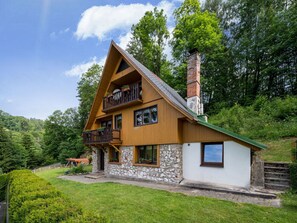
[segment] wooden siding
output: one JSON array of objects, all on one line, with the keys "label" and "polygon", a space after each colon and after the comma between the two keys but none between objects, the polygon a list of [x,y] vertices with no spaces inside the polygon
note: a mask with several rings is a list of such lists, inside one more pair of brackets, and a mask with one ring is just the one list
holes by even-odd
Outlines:
[{"label": "wooden siding", "polygon": [[[100,120],[105,117],[112,116],[113,120],[113,128],[114,126],[114,116],[122,113],[122,123],[121,138],[123,146],[132,145],[139,145],[162,144],[168,144],[181,143],[181,138],[179,135],[179,130],[178,125],[179,119],[185,117],[165,101],[160,95],[147,81],[142,78],[142,84],[143,94],[142,92],[143,104],[137,105],[122,109],[106,114],[102,110],[102,102],[97,113],[96,121],[93,123],[92,128],[93,129],[100,127]],[[158,110],[158,123],[134,127],[134,111],[140,109],[152,106],[157,104]]]},{"label": "wooden siding", "polygon": [[183,141],[184,143],[197,142],[220,142],[228,140],[232,139],[231,138],[231,137],[221,133],[208,128],[195,123],[196,124],[193,124],[187,121],[184,121],[183,124]]}]

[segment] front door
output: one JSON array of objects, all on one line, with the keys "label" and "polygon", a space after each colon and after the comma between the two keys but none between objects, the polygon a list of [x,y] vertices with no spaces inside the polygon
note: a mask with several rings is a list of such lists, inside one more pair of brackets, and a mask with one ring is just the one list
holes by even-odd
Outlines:
[{"label": "front door", "polygon": [[103,150],[102,149],[98,150],[100,151],[100,170],[102,170],[103,172],[104,168],[104,155],[105,155]]}]

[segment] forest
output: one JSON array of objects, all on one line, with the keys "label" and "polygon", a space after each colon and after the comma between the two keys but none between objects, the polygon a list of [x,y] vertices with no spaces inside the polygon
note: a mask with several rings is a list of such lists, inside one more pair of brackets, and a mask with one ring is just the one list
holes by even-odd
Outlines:
[{"label": "forest", "polygon": [[[131,27],[132,37],[127,46],[127,51],[176,90],[182,97],[186,98],[186,62],[190,51],[194,49],[201,53],[201,88],[206,114],[210,115],[209,122],[260,141],[281,139],[287,137],[296,137],[297,131],[297,1],[281,0],[277,1],[267,0],[254,1],[250,0],[207,0],[202,4],[196,0],[186,0],[174,11],[175,25],[171,34],[168,29],[166,16],[163,11],[156,8],[152,11],[146,12],[139,22]],[[0,172],[8,172],[13,169],[31,168],[59,161],[64,162],[66,157],[78,157],[87,151],[82,143],[81,134],[88,116],[100,78],[102,67],[96,64],[83,73],[77,85],[78,108],[70,108],[65,111],[54,111],[45,121],[12,116],[0,110]],[[165,47],[170,47],[172,56],[165,55]]]}]

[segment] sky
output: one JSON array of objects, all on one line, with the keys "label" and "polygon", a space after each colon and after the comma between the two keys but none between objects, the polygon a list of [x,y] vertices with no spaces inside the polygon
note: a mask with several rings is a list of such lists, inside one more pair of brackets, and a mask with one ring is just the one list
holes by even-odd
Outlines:
[{"label": "sky", "polygon": [[[173,30],[174,21],[172,15],[173,10],[181,4],[182,0],[144,1],[136,0],[123,1],[113,0],[29,0],[0,0],[0,109],[12,115],[34,118],[45,119],[56,110],[65,110],[69,107],[78,107],[78,101],[76,88],[81,74],[86,71],[92,64],[97,63],[104,65],[111,39],[125,49],[131,35],[130,31],[132,24],[136,24],[146,11],[152,10],[156,6],[163,9],[168,19],[167,25],[169,30]],[[164,50],[170,55],[169,46]]]}]

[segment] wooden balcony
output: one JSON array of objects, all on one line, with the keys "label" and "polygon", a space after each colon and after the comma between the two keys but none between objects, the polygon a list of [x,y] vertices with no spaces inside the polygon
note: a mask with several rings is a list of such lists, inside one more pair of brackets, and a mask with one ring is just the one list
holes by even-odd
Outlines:
[{"label": "wooden balcony", "polygon": [[85,145],[108,144],[121,144],[121,131],[116,129],[105,128],[105,129],[96,130],[88,131],[83,132],[83,142]]},{"label": "wooden balcony", "polygon": [[128,85],[124,88],[118,90],[118,92],[114,92],[114,93],[103,98],[103,112],[110,112],[116,110],[116,109],[137,104],[142,103],[142,97],[141,82],[135,82],[135,83]]}]

